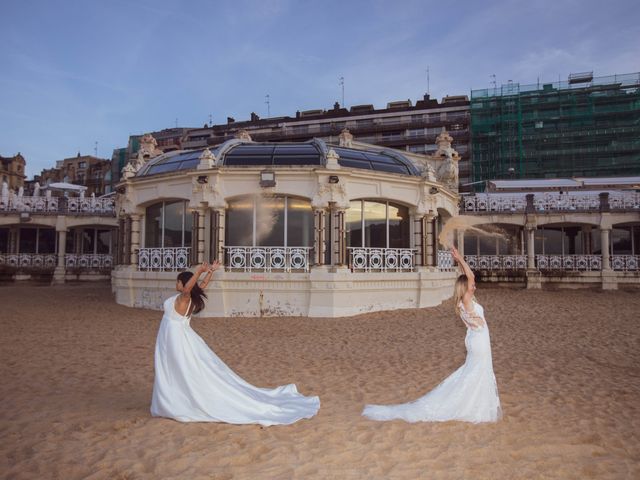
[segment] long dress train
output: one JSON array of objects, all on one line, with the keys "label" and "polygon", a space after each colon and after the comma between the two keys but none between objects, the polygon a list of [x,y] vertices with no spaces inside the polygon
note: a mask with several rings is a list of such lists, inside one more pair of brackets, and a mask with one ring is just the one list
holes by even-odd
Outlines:
[{"label": "long dress train", "polygon": [[462,319],[467,327],[465,342],[467,353],[465,363],[435,388],[421,398],[411,402],[393,405],[367,405],[362,414],[371,419],[381,421],[400,419],[410,422],[428,421],[433,422],[454,420],[477,423],[486,422],[494,422],[501,418],[502,414],[495,376],[493,370],[489,331],[482,306],[474,301],[474,312],[466,312],[462,303],[459,304]]},{"label": "long dress train", "polygon": [[155,353],[155,376],[151,407],[151,415],[170,418],[183,422],[223,422],[235,424],[257,424],[264,425],[291,424],[301,419],[313,417],[319,411],[320,403],[318,396],[308,397],[301,395],[294,384],[282,386],[273,389],[259,388],[249,384],[231,370],[206,344],[202,338],[190,327],[190,316],[180,315],[175,309],[176,294],[163,302],[164,314],[158,332]]}]

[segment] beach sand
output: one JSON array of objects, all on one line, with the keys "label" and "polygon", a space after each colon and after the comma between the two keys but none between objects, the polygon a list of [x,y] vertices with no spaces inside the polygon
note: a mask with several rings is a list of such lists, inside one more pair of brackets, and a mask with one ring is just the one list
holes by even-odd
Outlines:
[{"label": "beach sand", "polygon": [[412,479],[640,479],[640,296],[638,292],[577,290],[535,291],[480,286],[476,296],[485,309],[492,340],[494,366],[505,418],[495,424],[374,422],[360,416],[364,403],[394,403],[412,400],[426,393],[465,361],[464,327],[454,314],[451,299],[437,308],[392,311],[339,319],[267,318],[193,319],[192,326],[230,367],[252,384],[266,387],[295,382],[302,393],[321,396],[321,409],[317,417],[288,426],[261,427],[209,423],[185,424],[149,416],[153,376],[153,351],[162,312],[128,308],[114,304],[109,285],[34,286],[25,284],[0,286],[0,366],[2,377],[0,400],[1,476],[10,479]]}]

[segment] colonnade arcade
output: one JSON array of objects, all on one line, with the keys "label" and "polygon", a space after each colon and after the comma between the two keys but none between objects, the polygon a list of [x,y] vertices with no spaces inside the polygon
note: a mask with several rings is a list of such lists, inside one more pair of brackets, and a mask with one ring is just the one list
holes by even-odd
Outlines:
[{"label": "colonnade arcade", "polygon": [[413,271],[420,267],[434,267],[438,266],[437,232],[448,213],[441,209],[436,212],[418,213],[417,208],[387,199],[365,198],[319,205],[312,199],[286,194],[239,195],[226,199],[223,206],[211,207],[203,203],[194,209],[190,200],[173,198],[156,201],[139,207],[119,219],[120,248],[115,261],[122,265],[131,265],[141,271],[179,271],[201,262],[219,260],[227,271],[265,271],[304,272],[314,268],[336,268],[367,272]]}]

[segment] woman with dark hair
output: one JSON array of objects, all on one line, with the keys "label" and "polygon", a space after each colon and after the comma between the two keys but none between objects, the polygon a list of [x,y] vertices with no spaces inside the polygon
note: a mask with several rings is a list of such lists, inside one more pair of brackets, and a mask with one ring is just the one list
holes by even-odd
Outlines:
[{"label": "woman with dark hair", "polygon": [[367,405],[362,414],[371,419],[380,421],[400,419],[410,422],[436,422],[454,420],[476,423],[495,422],[502,417],[502,413],[495,376],[493,371],[490,338],[483,307],[476,301],[474,293],[476,289],[474,274],[460,253],[452,247],[451,252],[454,259],[464,271],[457,279],[454,288],[454,308],[467,328],[465,342],[467,354],[465,363],[430,392],[415,401],[392,405]]},{"label": "woman with dark hair", "polygon": [[[195,273],[183,272],[178,275],[176,289],[179,293],[164,301],[164,314],[158,333],[155,351],[155,376],[151,408],[151,415],[170,418],[183,422],[223,422],[235,424],[258,424],[265,425],[290,424],[304,418],[312,418],[320,407],[319,397],[305,397],[298,392],[294,383],[273,389],[259,388],[248,383],[237,375],[210,349],[203,340],[190,326],[191,314],[200,312],[204,308],[206,295],[204,291],[219,263],[215,262],[211,265],[204,263],[197,268]],[[206,272],[204,280],[198,284],[199,277]]]}]

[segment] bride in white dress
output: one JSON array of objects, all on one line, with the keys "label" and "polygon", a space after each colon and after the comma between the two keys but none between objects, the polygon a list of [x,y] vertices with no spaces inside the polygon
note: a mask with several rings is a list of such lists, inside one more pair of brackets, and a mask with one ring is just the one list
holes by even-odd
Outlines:
[{"label": "bride in white dress", "polygon": [[[151,407],[152,416],[170,418],[183,422],[223,422],[235,424],[257,424],[264,425],[291,424],[301,419],[313,417],[319,411],[320,403],[318,396],[306,397],[298,392],[295,385],[291,384],[271,389],[254,387],[238,376],[209,348],[203,340],[190,326],[191,315],[202,310],[206,296],[203,291],[209,282],[213,273],[220,265],[216,262],[210,266],[206,264],[199,266],[195,273],[183,272],[178,275],[176,288],[179,293],[164,301],[164,313],[158,332],[155,353],[155,376]],[[204,272],[208,272],[202,283],[198,285],[198,279]]]},{"label": "bride in white dress", "polygon": [[455,420],[475,423],[494,422],[500,419],[502,414],[495,376],[493,370],[489,331],[484,315],[483,307],[476,302],[474,297],[475,287],[474,274],[456,249],[452,247],[452,255],[465,272],[456,281],[454,294],[456,310],[467,327],[465,342],[467,354],[465,363],[434,389],[419,399],[408,403],[392,405],[367,405],[362,414],[371,419],[381,421],[400,419],[410,422],[431,422]]}]

